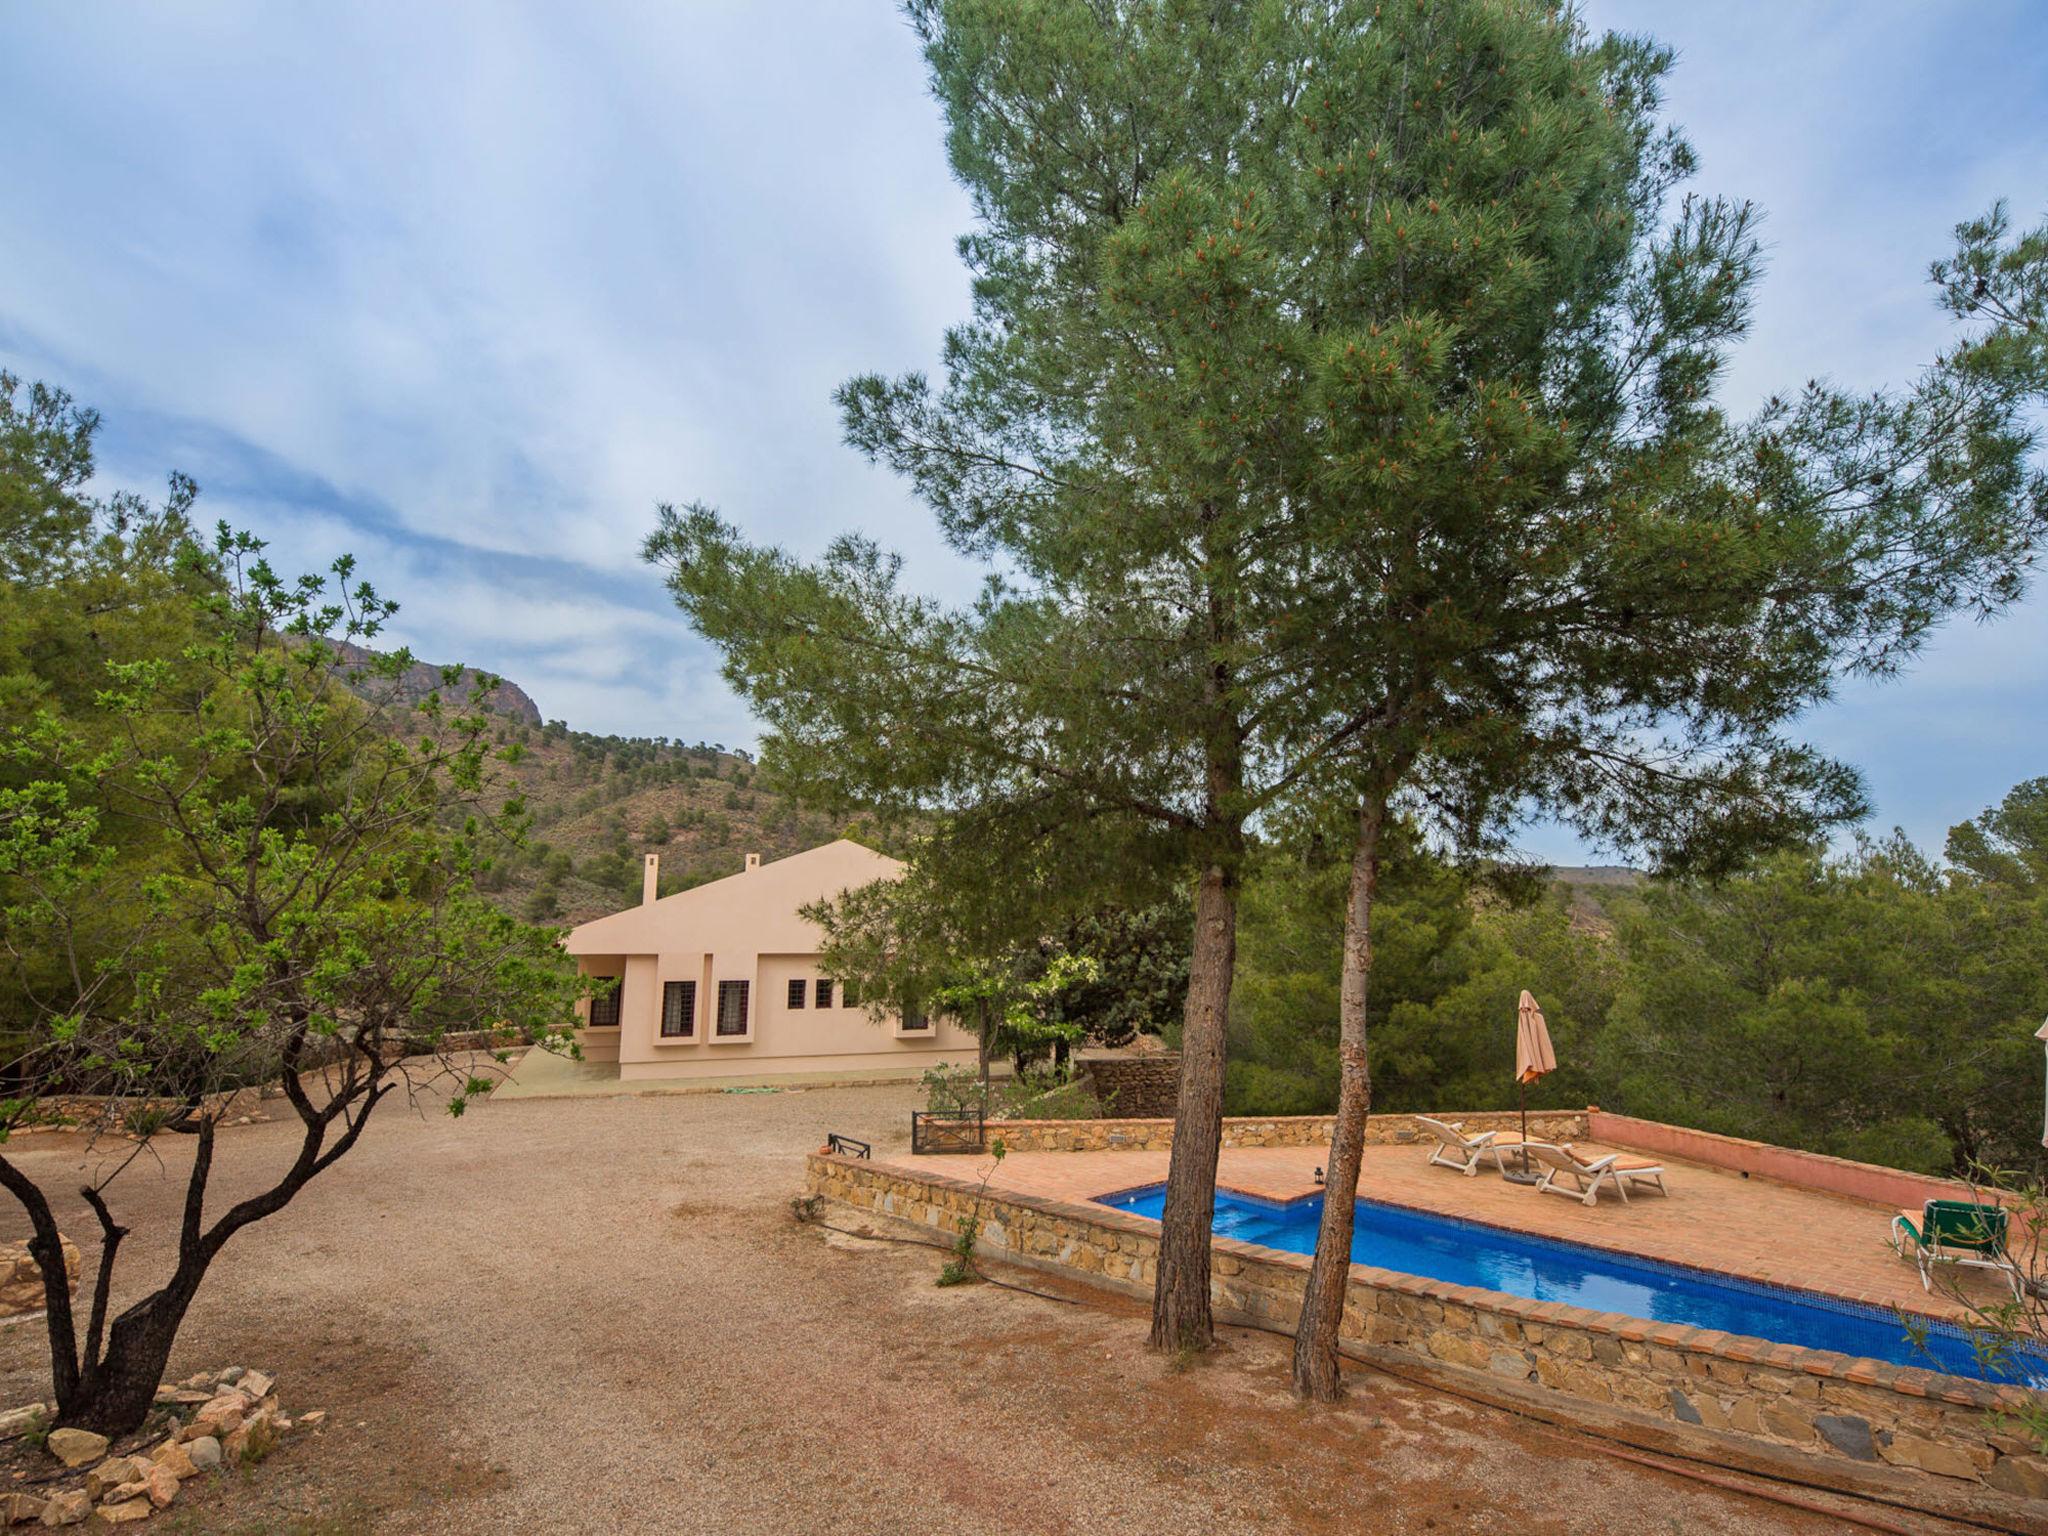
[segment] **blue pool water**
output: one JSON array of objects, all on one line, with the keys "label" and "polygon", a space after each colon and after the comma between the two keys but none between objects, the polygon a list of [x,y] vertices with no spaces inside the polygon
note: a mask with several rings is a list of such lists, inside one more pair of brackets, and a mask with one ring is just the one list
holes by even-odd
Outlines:
[{"label": "blue pool water", "polygon": [[[1356,1206],[1352,1261],[1427,1278],[1657,1321],[1687,1325],[1975,1377],[1985,1375],[1968,1335],[1952,1326],[1931,1325],[1923,1344],[1912,1341],[1897,1317],[1884,1310],[1652,1260],[1612,1254],[1592,1247],[1362,1200]],[[1214,1234],[1294,1253],[1313,1254],[1322,1204],[1320,1194],[1281,1204],[1218,1190]],[[1163,1184],[1103,1198],[1100,1203],[1156,1220],[1164,1205]],[[2024,1373],[2038,1383],[2048,1371],[2044,1368]]]}]

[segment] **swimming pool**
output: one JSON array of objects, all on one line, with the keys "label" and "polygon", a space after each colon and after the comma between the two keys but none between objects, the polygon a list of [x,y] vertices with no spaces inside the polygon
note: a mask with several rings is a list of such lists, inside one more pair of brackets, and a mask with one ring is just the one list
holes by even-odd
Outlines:
[{"label": "swimming pool", "polygon": [[[1578,1244],[1360,1199],[1352,1246],[1352,1261],[1421,1277],[1661,1322],[1681,1324],[1974,1377],[1985,1376],[1967,1333],[1950,1325],[1931,1323],[1923,1345],[1914,1343],[1895,1314],[1877,1308],[1655,1260],[1620,1255]],[[1313,1254],[1322,1205],[1320,1194],[1284,1203],[1218,1190],[1214,1234],[1299,1254]],[[1165,1185],[1103,1197],[1098,1203],[1156,1220],[1163,1208]],[[2048,1378],[2048,1361],[2025,1374],[2037,1384]]]}]

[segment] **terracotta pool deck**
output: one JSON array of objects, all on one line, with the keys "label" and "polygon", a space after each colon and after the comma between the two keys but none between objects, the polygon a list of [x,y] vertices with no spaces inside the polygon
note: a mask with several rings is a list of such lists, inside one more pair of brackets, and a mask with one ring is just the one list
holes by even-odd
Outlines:
[{"label": "terracotta pool deck", "polygon": [[[1473,1178],[1429,1163],[1421,1145],[1378,1145],[1365,1148],[1360,1197],[1863,1302],[1938,1316],[1956,1316],[1965,1310],[1942,1294],[1923,1291],[1914,1266],[1896,1256],[1886,1242],[1891,1211],[1871,1204],[1666,1158],[1668,1196],[1637,1192],[1626,1205],[1609,1191],[1592,1208],[1504,1181],[1490,1166]],[[996,1169],[990,1188],[1076,1203],[1165,1181],[1170,1156],[1164,1151],[1011,1152]],[[1328,1160],[1325,1147],[1224,1149],[1219,1165],[1219,1188],[1286,1201],[1316,1192],[1314,1170]],[[991,1163],[985,1155],[899,1155],[889,1163],[976,1182]],[[1994,1277],[1970,1275],[1970,1293],[1988,1301],[2006,1293]]]}]

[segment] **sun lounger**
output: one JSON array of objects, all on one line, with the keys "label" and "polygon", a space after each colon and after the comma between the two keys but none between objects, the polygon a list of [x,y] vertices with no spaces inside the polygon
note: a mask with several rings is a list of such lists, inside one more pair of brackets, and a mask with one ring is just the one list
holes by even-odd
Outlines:
[{"label": "sun lounger", "polygon": [[1921,1210],[1903,1209],[1892,1219],[1891,1242],[1900,1256],[1915,1261],[1925,1289],[1931,1290],[1933,1272],[1941,1265],[1991,1270],[2002,1275],[2018,1297],[2022,1291],[2022,1274],[2007,1248],[2009,1213],[2000,1206],[1964,1200],[1935,1199],[1927,1201]]},{"label": "sun lounger", "polygon": [[1467,1136],[1459,1123],[1448,1123],[1419,1115],[1414,1118],[1436,1141],[1428,1159],[1429,1164],[1454,1168],[1468,1176],[1475,1176],[1484,1161],[1491,1160],[1498,1171],[1506,1172],[1500,1156],[1503,1149],[1520,1147],[1520,1138],[1493,1131],[1484,1131]]},{"label": "sun lounger", "polygon": [[[1574,1198],[1589,1206],[1595,1205],[1602,1186],[1614,1188],[1627,1203],[1630,1184],[1654,1185],[1661,1194],[1669,1195],[1663,1181],[1665,1169],[1653,1162],[1615,1152],[1593,1159],[1583,1159],[1571,1145],[1555,1146],[1531,1142],[1527,1150],[1545,1168],[1537,1189]],[[1558,1182],[1562,1178],[1573,1179],[1575,1187],[1569,1189]]]}]

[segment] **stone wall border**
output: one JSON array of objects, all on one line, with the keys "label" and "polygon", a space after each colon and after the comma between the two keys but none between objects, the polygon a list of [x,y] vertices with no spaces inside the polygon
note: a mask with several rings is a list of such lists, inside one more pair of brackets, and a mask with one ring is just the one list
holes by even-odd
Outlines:
[{"label": "stone wall border", "polygon": [[[2027,1400],[2027,1393],[1922,1369],[1523,1298],[1354,1264],[1343,1325],[1345,1353],[1461,1392],[1637,1445],[1868,1496],[1937,1514],[2048,1536],[2048,1459],[2002,1429],[1997,1416]],[[992,1255],[1143,1297],[1155,1277],[1158,1224],[1111,1208],[1003,1191],[984,1193],[971,1181],[817,1152],[807,1158],[806,1190],[873,1217],[952,1234],[979,1205],[982,1246]],[[1291,1333],[1309,1267],[1308,1257],[1221,1237],[1214,1240],[1214,1294],[1220,1319]]]},{"label": "stone wall border", "polygon": [[[988,1123],[989,1138],[1002,1137],[1008,1151],[1171,1150],[1174,1120],[1166,1118],[1108,1118],[1071,1120],[1010,1120]],[[1327,1146],[1333,1134],[1333,1115],[1302,1116],[1227,1117],[1221,1122],[1223,1148]],[[1527,1120],[1532,1138],[1555,1141],[1590,1140],[1587,1110],[1531,1110]],[[1417,1143],[1425,1135],[1410,1112],[1369,1115],[1365,1140],[1372,1145]],[[1432,1116],[1463,1125],[1469,1134],[1490,1130],[1518,1133],[1522,1119],[1517,1111],[1476,1111]]]},{"label": "stone wall border", "polygon": [[1986,1198],[1961,1182],[1858,1162],[1827,1155],[1632,1117],[1593,1108],[1587,1112],[1590,1140],[1680,1159],[1814,1191],[1860,1200],[1890,1209],[1917,1207],[1932,1199]]}]

